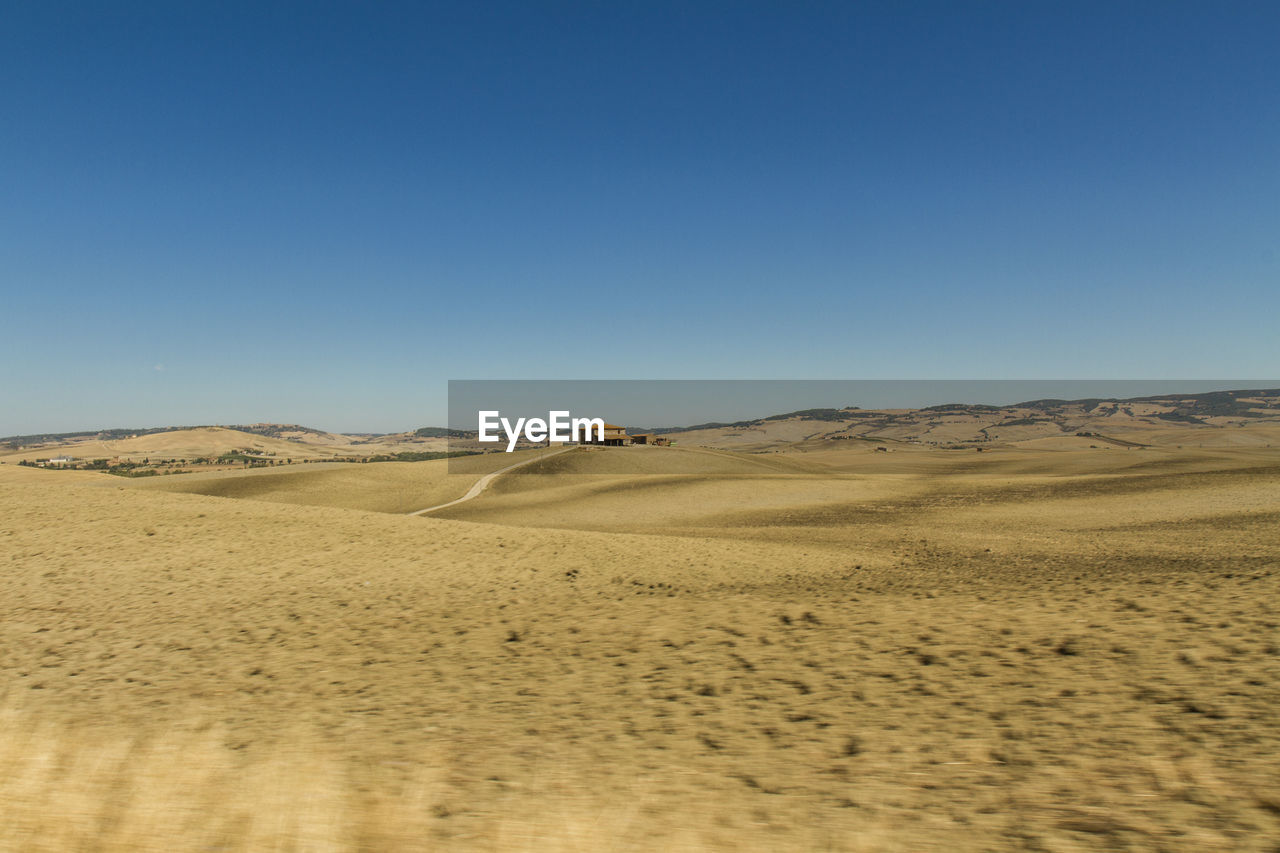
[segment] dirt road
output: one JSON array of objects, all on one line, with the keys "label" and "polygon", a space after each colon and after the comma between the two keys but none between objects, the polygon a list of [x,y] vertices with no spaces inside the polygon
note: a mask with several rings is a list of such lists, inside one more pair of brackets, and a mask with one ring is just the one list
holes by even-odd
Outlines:
[{"label": "dirt road", "polygon": [[419,516],[469,501],[479,496],[490,484],[496,478],[515,469],[531,463],[544,460],[576,449],[576,445],[566,447],[540,456],[524,459],[514,464],[482,476],[463,496],[452,501],[412,512],[407,514],[414,516]]}]

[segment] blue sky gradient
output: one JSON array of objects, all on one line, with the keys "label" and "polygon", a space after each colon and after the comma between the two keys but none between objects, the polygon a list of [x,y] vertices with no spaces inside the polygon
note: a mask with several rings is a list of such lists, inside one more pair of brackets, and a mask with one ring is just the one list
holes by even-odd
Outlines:
[{"label": "blue sky gradient", "polygon": [[444,422],[447,378],[1205,378],[1280,375],[1280,5],[1273,3],[427,3],[124,4],[6,3],[0,49],[0,283],[5,317],[0,344],[0,434],[178,423],[297,422],[335,430],[391,431]]}]

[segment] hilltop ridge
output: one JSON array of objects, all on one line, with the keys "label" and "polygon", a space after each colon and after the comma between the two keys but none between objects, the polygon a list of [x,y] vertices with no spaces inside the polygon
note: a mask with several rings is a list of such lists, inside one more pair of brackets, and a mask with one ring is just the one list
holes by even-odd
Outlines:
[{"label": "hilltop ridge", "polygon": [[[1099,440],[1117,446],[1175,444],[1189,440],[1264,445],[1280,437],[1280,389],[1245,389],[1191,394],[1169,394],[1128,398],[1040,399],[1003,406],[980,403],[948,403],[913,409],[811,408],[734,422],[709,422],[683,427],[630,427],[630,431],[663,434],[680,443],[749,451],[807,448],[839,441],[860,441],[887,446],[970,447],[1081,439],[1069,444],[1086,446]],[[298,424],[260,422],[246,425],[122,428],[0,437],[0,459],[34,459],[60,451],[82,457],[134,458],[157,454],[199,456],[240,451],[269,453],[313,461],[409,452],[445,452],[453,441],[473,439],[475,433],[440,427],[424,427],[397,433],[337,433]]]},{"label": "hilltop ridge", "polygon": [[689,427],[652,429],[681,442],[745,450],[766,450],[845,440],[858,440],[885,445],[913,445],[943,447],[1005,445],[1049,439],[1084,439],[1070,443],[1087,446],[1094,439],[1125,446],[1178,443],[1194,433],[1199,442],[1204,431],[1233,432],[1229,444],[1271,443],[1280,428],[1280,389],[1246,389],[1196,394],[1172,394],[1119,399],[1091,398],[1075,400],[1041,399],[1003,406],[975,403],[949,403],[914,409],[813,408],[730,423],[706,423]]}]

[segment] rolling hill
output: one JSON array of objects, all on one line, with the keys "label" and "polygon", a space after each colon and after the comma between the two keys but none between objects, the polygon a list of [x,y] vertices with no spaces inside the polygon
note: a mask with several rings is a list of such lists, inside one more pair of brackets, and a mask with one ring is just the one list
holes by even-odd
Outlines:
[{"label": "rolling hill", "polygon": [[[982,448],[1022,447],[1069,450],[1189,445],[1205,447],[1266,447],[1280,442],[1280,388],[1117,399],[1037,400],[1006,406],[960,403],[916,409],[810,409],[737,422],[644,429],[664,434],[677,444],[757,453],[780,451],[813,452],[836,448],[902,450],[921,448]],[[66,454],[83,460],[99,458],[135,462],[151,458],[194,459],[240,453],[268,460],[339,461],[402,453],[493,449],[476,443],[473,434],[432,427],[392,434],[340,434],[295,424],[258,423],[238,426],[165,427],[14,436],[0,439],[0,462],[32,461]]]}]

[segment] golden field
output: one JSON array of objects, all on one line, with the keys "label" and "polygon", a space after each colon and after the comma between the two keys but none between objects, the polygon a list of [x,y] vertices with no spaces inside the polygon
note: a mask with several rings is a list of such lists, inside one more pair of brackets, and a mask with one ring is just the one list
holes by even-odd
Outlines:
[{"label": "golden field", "polygon": [[1250,441],[1103,449],[1070,439],[966,452],[914,447],[878,453],[864,441],[809,441],[776,453],[745,454],[697,447],[576,449],[501,476],[477,499],[419,518],[404,513],[460,497],[478,477],[512,461],[503,454],[437,462],[323,465],[126,480],[103,474],[0,466],[0,667],[3,671],[0,850],[34,850],[1275,850],[1280,834],[1280,457],[1263,427],[1243,427]]}]

